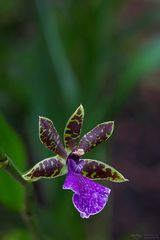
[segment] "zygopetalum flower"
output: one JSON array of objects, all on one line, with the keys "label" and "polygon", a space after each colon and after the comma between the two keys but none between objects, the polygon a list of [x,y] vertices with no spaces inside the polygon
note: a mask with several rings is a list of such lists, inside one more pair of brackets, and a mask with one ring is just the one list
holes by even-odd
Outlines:
[{"label": "zygopetalum flower", "polygon": [[111,190],[104,186],[93,181],[94,180],[107,180],[115,182],[123,182],[128,181],[117,170],[102,162],[90,159],[82,159],[81,157],[102,142],[107,140],[111,136],[114,126],[114,121],[105,122],[98,125],[82,137],[82,139],[78,142],[83,124],[84,112],[83,106],[81,104],[67,122],[64,132],[64,147],[59,135],[55,127],[50,119],[43,117],[39,117],[39,136],[42,143],[43,144],[56,155],[52,157],[43,160],[36,164],[33,168],[23,175],[23,178],[28,181],[36,181],[42,178],[52,178],[67,174],[63,187],[63,189],[71,189],[74,193],[72,199],[75,208],[79,211],[82,218],[86,218],[99,212],[105,207]]}]

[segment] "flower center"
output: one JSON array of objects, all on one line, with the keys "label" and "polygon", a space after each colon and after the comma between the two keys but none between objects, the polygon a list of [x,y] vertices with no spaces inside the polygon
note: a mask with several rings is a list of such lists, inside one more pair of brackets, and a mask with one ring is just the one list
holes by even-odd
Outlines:
[{"label": "flower center", "polygon": [[76,173],[81,173],[82,167],[83,167],[83,163],[84,161],[80,159],[80,157],[76,154],[73,152],[71,153],[70,153],[67,159],[67,163],[69,172]]}]

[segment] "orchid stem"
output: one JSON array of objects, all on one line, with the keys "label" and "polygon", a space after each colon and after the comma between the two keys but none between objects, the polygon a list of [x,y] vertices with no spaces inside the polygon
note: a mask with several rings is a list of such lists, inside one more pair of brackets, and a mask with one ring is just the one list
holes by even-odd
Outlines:
[{"label": "orchid stem", "polygon": [[0,168],[4,168],[5,171],[10,175],[23,186],[26,186],[27,182],[21,175],[20,171],[16,168],[11,159],[5,154],[1,153],[0,156]]},{"label": "orchid stem", "polygon": [[19,182],[24,189],[25,193],[25,207],[23,213],[22,211],[22,215],[30,232],[31,232],[34,240],[41,240],[43,239],[42,235],[37,227],[37,225],[34,220],[33,211],[33,207],[34,198],[33,185],[29,184],[29,182],[25,180],[20,172],[16,167],[12,161],[5,153],[1,152],[0,153],[0,168],[4,169],[5,171],[17,181]]}]

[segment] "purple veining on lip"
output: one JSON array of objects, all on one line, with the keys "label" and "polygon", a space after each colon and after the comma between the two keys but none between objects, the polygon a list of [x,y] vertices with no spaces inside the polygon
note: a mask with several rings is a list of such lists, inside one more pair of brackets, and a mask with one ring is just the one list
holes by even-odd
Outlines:
[{"label": "purple veining on lip", "polygon": [[108,200],[108,196],[109,196],[111,190],[110,189],[95,182],[91,180],[86,177],[82,176],[80,172],[83,167],[84,161],[82,160],[75,159],[74,155],[68,157],[68,173],[65,182],[63,186],[63,189],[68,189],[73,190],[74,194],[72,198],[73,203],[76,209],[79,211],[82,218],[89,218],[90,215],[92,215],[96,214],[102,210],[105,206]]}]

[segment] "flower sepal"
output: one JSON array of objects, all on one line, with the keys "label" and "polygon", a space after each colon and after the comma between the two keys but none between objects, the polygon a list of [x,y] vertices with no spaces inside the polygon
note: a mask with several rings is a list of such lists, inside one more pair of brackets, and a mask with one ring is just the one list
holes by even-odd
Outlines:
[{"label": "flower sepal", "polygon": [[59,157],[60,156],[55,156],[53,157],[47,158],[43,160],[38,163],[26,173],[24,175],[23,173],[23,178],[27,181],[31,182],[36,181],[42,178],[46,178],[48,179],[58,177],[63,175],[67,173],[67,168],[65,160]]},{"label": "flower sepal", "polygon": [[82,175],[87,177],[88,178],[95,180],[108,180],[110,181],[119,183],[128,181],[121,173],[114,168],[103,162],[95,160],[89,159],[81,159],[85,162],[82,163],[83,166],[81,172]]}]

